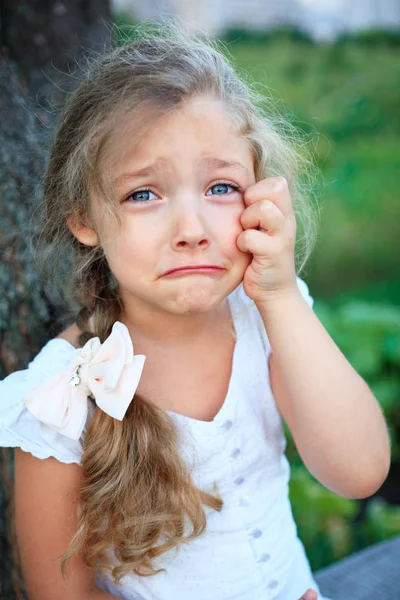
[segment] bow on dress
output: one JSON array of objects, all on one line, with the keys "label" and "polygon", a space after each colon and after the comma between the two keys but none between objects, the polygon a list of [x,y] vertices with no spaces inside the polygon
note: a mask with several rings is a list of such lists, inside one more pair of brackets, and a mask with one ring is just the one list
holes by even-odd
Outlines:
[{"label": "bow on dress", "polygon": [[137,388],[143,370],[145,359],[145,355],[134,355],[132,342],[127,326],[116,320],[111,333],[102,345],[98,337],[91,338],[84,346],[73,351],[67,370],[46,381],[25,398],[25,405],[28,411],[40,421],[65,436],[75,440],[79,439],[84,428],[88,412],[88,396],[92,396],[99,407],[110,416],[121,421],[125,414]]}]

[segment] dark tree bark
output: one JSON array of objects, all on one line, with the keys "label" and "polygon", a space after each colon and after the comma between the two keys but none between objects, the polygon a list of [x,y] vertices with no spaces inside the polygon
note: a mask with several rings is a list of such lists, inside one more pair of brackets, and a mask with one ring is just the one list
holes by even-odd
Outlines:
[{"label": "dark tree bark", "polygon": [[16,62],[31,92],[39,92],[42,98],[46,98],[49,88],[48,76],[52,79],[56,78],[56,70],[73,69],[76,59],[79,55],[82,47],[89,49],[101,49],[106,41],[106,24],[110,19],[109,0],[67,0],[63,1],[49,0],[2,0],[2,10],[0,27],[2,46],[7,49],[9,57]]},{"label": "dark tree bark", "polygon": [[[26,368],[27,364],[59,327],[60,307],[44,282],[40,280],[29,248],[30,228],[35,225],[30,216],[41,196],[40,181],[46,161],[46,142],[52,127],[53,109],[48,106],[57,103],[57,85],[69,90],[74,78],[66,78],[61,74],[74,71],[82,50],[102,50],[109,42],[110,9],[108,0],[70,0],[63,2],[52,0],[1,0],[0,30],[1,38],[0,77],[0,364],[0,380],[15,370]],[[11,600],[25,597],[21,580],[12,557],[13,547],[10,532],[10,486],[12,479],[12,452],[0,450],[0,600]]]}]

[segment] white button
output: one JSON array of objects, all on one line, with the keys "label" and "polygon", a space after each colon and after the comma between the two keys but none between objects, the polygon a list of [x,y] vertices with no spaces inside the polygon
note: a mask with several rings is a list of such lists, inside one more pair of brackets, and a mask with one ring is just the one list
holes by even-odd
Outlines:
[{"label": "white button", "polygon": [[241,454],[241,450],[239,448],[235,448],[231,453],[230,455],[232,458],[236,458]]},{"label": "white button", "polygon": [[253,530],[251,534],[253,538],[257,538],[261,537],[263,532],[259,529],[258,528],[254,530]]},{"label": "white button", "polygon": [[268,562],[270,559],[270,555],[266,553],[264,554],[262,554],[258,562]]},{"label": "white button", "polygon": [[272,579],[267,585],[268,589],[275,589],[278,585],[278,581],[274,579]]},{"label": "white button", "polygon": [[244,481],[244,477],[242,476],[237,476],[239,477],[235,478],[234,483],[237,485],[241,485]]},{"label": "white button", "polygon": [[229,420],[227,420],[221,425],[225,430],[229,430],[232,427],[233,423],[232,421],[228,419]]},{"label": "white button", "polygon": [[250,506],[250,503],[247,497],[246,496],[239,498],[238,505],[241,507],[246,507]]}]

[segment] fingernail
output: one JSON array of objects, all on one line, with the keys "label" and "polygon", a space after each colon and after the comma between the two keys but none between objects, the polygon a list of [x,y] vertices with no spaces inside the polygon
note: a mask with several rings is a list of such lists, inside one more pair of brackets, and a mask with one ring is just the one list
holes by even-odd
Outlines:
[{"label": "fingernail", "polygon": [[[279,176],[276,180],[274,184],[274,188],[277,190],[278,190],[284,187],[287,182],[286,178]],[[310,600],[308,597],[306,600]],[[310,599],[312,600],[312,598]]]}]

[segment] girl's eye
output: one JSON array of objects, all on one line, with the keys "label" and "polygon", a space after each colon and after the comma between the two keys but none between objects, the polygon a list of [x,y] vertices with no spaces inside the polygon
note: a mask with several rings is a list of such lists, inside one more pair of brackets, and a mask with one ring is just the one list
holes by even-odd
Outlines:
[{"label": "girl's eye", "polygon": [[[232,190],[238,191],[240,190],[239,186],[236,185],[231,183],[220,182],[215,184],[211,187],[209,191],[214,190],[215,190],[215,193],[211,194],[212,195],[224,195],[229,193],[229,188],[234,189]],[[208,193],[205,195],[210,195]]]},{"label": "girl's eye", "polygon": [[[156,198],[156,195],[148,189],[141,189],[143,190],[138,190],[130,194],[126,199],[127,200],[131,200],[135,203],[137,204],[146,203]],[[151,193],[155,197],[153,198],[150,197]]]},{"label": "girl's eye", "polygon": [[[151,190],[147,189],[142,189],[132,192],[126,199],[127,201],[131,201],[135,204],[144,204],[149,202],[157,198],[157,197]],[[240,187],[232,183],[219,182],[215,184],[211,187],[209,191],[214,190],[216,192],[211,195],[224,195],[229,193],[229,188],[236,191],[240,191]],[[205,195],[210,195],[208,193]]]}]

